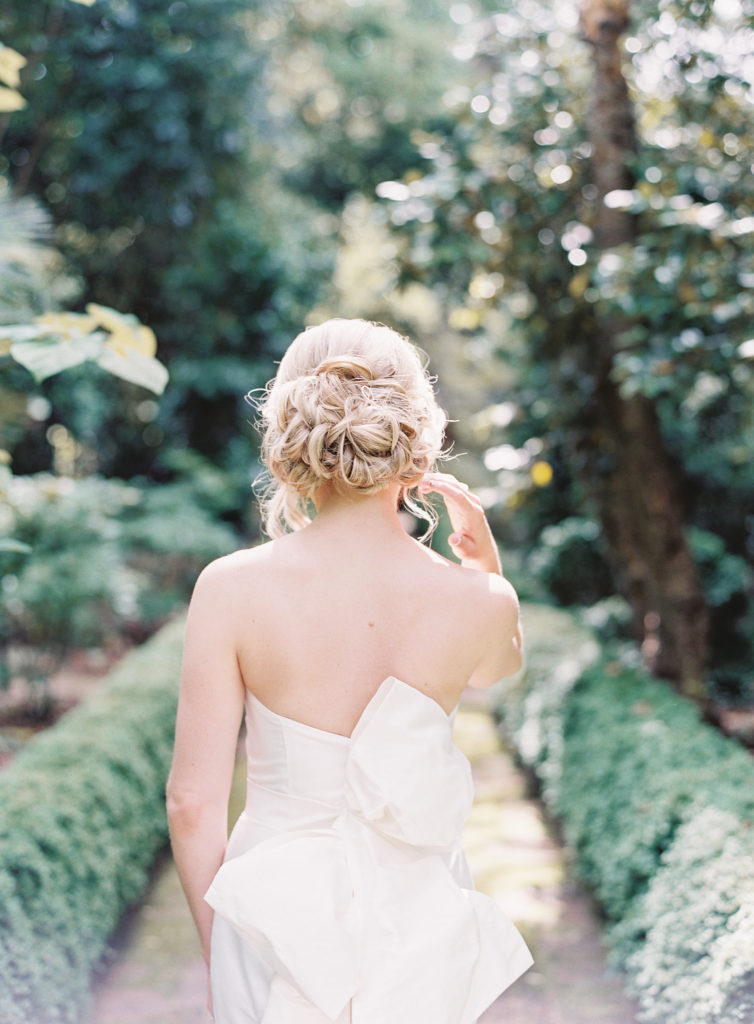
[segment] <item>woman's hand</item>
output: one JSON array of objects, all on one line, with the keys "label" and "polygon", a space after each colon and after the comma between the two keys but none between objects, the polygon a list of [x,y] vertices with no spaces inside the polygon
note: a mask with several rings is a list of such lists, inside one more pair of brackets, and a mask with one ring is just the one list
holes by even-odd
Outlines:
[{"label": "woman's hand", "polygon": [[426,474],[417,489],[424,494],[434,491],[441,495],[445,503],[453,531],[448,541],[452,551],[464,566],[503,576],[498,550],[479,498],[469,491],[468,487],[451,474],[443,473]]}]

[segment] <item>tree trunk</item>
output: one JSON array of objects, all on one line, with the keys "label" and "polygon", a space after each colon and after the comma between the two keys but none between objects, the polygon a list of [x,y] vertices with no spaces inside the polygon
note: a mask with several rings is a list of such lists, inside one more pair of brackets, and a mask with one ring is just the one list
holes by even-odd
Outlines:
[{"label": "tree trunk", "polygon": [[[677,680],[683,692],[698,699],[702,694],[707,647],[708,617],[698,575],[685,539],[682,500],[674,469],[666,452],[655,407],[642,395],[623,397],[612,377],[618,335],[630,325],[618,315],[596,321],[591,371],[595,380],[596,444],[591,444],[590,474],[605,534],[624,591],[633,608],[647,663],[656,673]],[[637,150],[632,108],[622,68],[619,38],[628,26],[629,0],[581,0],[581,25],[584,38],[591,44],[594,64],[593,107],[588,128],[592,149],[593,181],[597,189],[594,224],[596,246],[602,249],[635,243],[636,217],[627,210],[607,207],[603,200],[608,192],[632,188],[631,161]]]}]

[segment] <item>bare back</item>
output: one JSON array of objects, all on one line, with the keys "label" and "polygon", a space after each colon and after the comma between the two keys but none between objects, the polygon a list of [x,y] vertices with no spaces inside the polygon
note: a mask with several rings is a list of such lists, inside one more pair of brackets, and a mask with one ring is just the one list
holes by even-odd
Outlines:
[{"label": "bare back", "polygon": [[455,565],[403,534],[394,534],[378,543],[350,542],[350,537],[310,528],[222,560],[226,594],[222,611],[235,638],[239,666],[245,687],[274,712],[331,732],[349,736],[366,705],[384,679],[392,675],[426,693],[450,713],[490,642],[490,575]]}]

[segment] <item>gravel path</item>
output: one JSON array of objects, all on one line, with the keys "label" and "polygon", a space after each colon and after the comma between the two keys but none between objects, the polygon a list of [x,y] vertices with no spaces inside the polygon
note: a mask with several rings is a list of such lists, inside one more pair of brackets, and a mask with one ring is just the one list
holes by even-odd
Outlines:
[{"label": "gravel path", "polygon": [[[522,931],[534,955],[535,965],[483,1015],[479,1024],[635,1024],[635,1007],[622,995],[622,979],[605,968],[599,928],[589,898],[568,878],[564,853],[546,827],[539,803],[527,797],[525,779],[501,744],[484,703],[486,694],[469,695],[456,718],[456,740],[472,762],[478,795],[463,838],[478,888],[496,898]],[[87,1024],[206,1024],[205,973],[193,927],[172,862],[167,857],[156,871],[154,883],[143,906],[125,924],[118,938],[115,961],[97,986],[94,1010]],[[242,798],[243,771],[240,767],[233,797],[237,811]]]},{"label": "gravel path", "polygon": [[493,723],[481,700],[473,707],[470,698],[457,717],[456,740],[472,762],[476,787],[475,805],[463,839],[478,888],[495,898],[524,934],[536,964],[485,1012],[478,1024],[635,1024],[635,1008],[623,993],[623,980],[618,973],[607,971],[600,930],[589,895],[568,877],[565,853],[547,827],[539,802],[527,797],[525,778],[515,765],[509,752],[503,749]]}]

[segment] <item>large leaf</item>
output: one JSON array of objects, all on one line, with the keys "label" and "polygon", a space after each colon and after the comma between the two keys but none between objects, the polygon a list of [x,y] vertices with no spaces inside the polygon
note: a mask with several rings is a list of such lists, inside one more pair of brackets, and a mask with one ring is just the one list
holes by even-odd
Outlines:
[{"label": "large leaf", "polygon": [[0,85],[0,113],[4,113],[13,112],[22,109],[26,106],[26,101],[20,93],[16,90]]},{"label": "large leaf", "polygon": [[27,62],[26,58],[15,50],[0,43],[0,82],[14,90],[20,86],[20,70],[24,67]]},{"label": "large leaf", "polygon": [[10,356],[31,372],[38,382],[64,370],[88,361],[95,361],[100,367],[124,380],[144,387],[158,395],[163,392],[168,380],[168,371],[154,356],[156,341],[154,332],[132,315],[94,304],[88,304],[86,314],[65,312],[45,314],[36,318],[34,323],[0,327],[0,354],[8,343]]},{"label": "large leaf", "polygon": [[103,348],[104,335],[100,332],[90,335],[84,335],[74,339],[64,340],[48,336],[26,341],[17,341],[12,344],[10,354],[14,359],[32,373],[37,381],[41,381],[64,370],[80,364],[89,360],[98,358]]},{"label": "large leaf", "polygon": [[145,356],[154,356],[156,351],[156,339],[153,331],[148,327],[140,323],[138,319],[132,314],[123,314],[118,311],[106,306],[91,303],[86,306],[86,312],[96,323],[111,332],[107,342],[124,356],[129,349],[133,349]]},{"label": "large leaf", "polygon": [[0,538],[0,553],[8,552],[13,553],[30,553],[32,550],[31,546],[21,541],[11,538],[5,537],[7,538]]},{"label": "large leaf", "polygon": [[122,379],[146,388],[158,395],[162,393],[168,381],[168,372],[165,366],[155,358],[146,356],[131,348],[122,353],[105,343],[102,348],[97,360],[99,366]]}]

